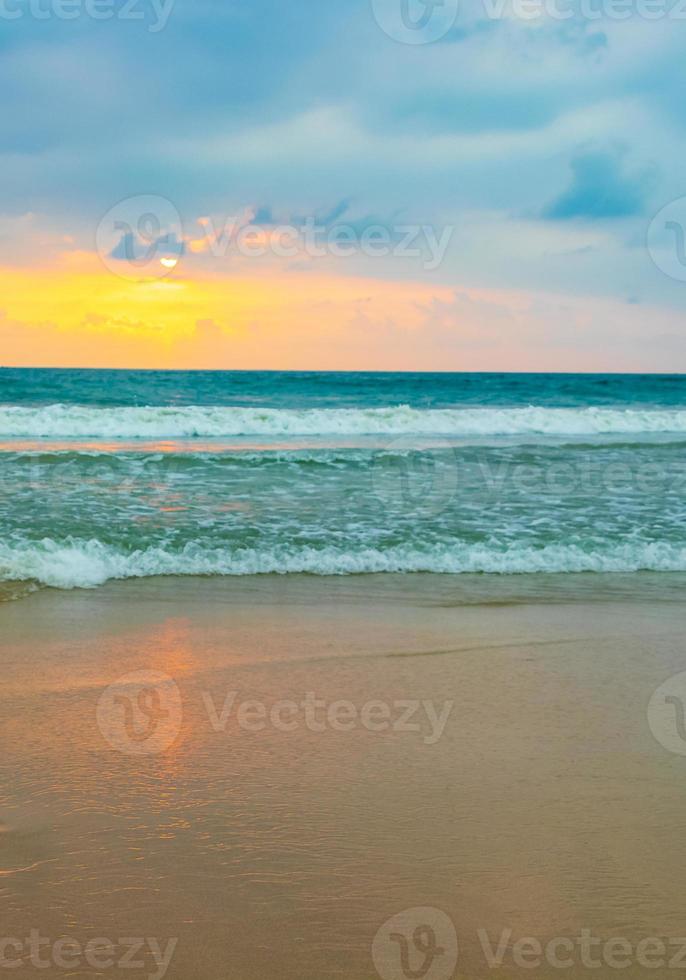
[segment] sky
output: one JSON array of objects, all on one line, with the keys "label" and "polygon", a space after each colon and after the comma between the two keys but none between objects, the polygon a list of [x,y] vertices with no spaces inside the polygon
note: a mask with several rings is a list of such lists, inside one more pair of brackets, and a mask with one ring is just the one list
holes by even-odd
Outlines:
[{"label": "sky", "polygon": [[672,0],[253,0],[0,0],[0,308],[1,364],[110,367],[419,370],[686,371],[686,104],[683,97],[686,4]]}]

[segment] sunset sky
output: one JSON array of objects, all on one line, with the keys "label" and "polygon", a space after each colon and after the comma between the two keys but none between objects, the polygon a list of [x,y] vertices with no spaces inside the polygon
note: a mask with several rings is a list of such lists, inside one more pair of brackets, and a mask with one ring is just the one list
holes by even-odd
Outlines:
[{"label": "sunset sky", "polygon": [[[0,205],[0,363],[7,365],[226,368],[686,371],[686,256],[680,256],[678,229],[686,226],[686,148],[682,22],[673,18],[553,17],[489,16],[483,0],[464,0],[458,13],[446,2],[435,41],[409,44],[393,35],[394,9],[402,0],[165,0],[129,0],[115,3],[111,17],[95,19],[75,0],[70,20],[57,15],[51,0],[33,6],[7,0],[0,18],[2,114]],[[325,246],[312,249],[302,236],[314,226]],[[411,249],[406,229],[417,226]]]}]

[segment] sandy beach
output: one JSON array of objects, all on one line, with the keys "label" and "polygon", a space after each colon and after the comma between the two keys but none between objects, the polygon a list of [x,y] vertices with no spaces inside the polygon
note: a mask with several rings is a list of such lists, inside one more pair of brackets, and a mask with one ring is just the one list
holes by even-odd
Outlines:
[{"label": "sandy beach", "polygon": [[[674,968],[655,968],[657,940],[675,957],[671,942],[684,932],[686,757],[662,745],[650,730],[649,707],[654,690],[682,669],[686,606],[677,577],[637,575],[538,577],[369,576],[346,578],[152,579],[109,584],[96,591],[45,591],[0,606],[3,663],[0,876],[4,935],[17,942],[3,951],[16,976],[33,975],[38,959],[43,977],[104,975],[126,968],[140,976],[245,980],[449,976],[450,948],[429,965],[411,945],[409,964],[380,962],[378,931],[393,917],[419,908],[440,940],[444,913],[460,941],[456,977],[587,975],[589,955],[610,956],[600,941],[625,940],[626,977],[674,976]],[[522,965],[525,939],[541,943],[540,965]],[[556,938],[559,968],[545,945]],[[30,946],[31,930],[39,930],[42,947]],[[583,929],[594,938],[584,950]]]},{"label": "sandy beach", "polygon": [[611,980],[686,980],[686,225],[683,3],[678,0],[293,0],[0,0],[0,883],[0,980]]}]

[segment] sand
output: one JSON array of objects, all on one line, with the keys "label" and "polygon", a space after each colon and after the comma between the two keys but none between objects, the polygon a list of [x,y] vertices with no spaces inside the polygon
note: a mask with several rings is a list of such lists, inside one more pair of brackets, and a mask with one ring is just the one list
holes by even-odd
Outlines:
[{"label": "sand", "polygon": [[[162,579],[110,584],[94,591],[43,591],[0,606],[2,689],[0,704],[0,835],[1,957],[23,965],[7,971],[12,976],[165,976],[174,980],[354,980],[452,977],[450,922],[460,943],[456,977],[613,976],[607,957],[624,948],[624,977],[674,977],[666,961],[679,953],[672,941],[686,932],[686,757],[651,732],[651,697],[660,684],[686,668],[684,583],[669,576],[468,578],[370,576],[353,578]],[[431,962],[413,946],[412,924],[432,927],[443,951]],[[404,911],[410,957],[403,970],[400,939],[390,940],[382,925]],[[500,970],[488,964],[487,949],[502,941]],[[544,945],[557,938],[562,968]],[[645,966],[660,959],[658,941],[666,943],[664,967]],[[38,930],[43,945],[31,947],[31,930]],[[600,942],[625,940],[609,952]]]}]

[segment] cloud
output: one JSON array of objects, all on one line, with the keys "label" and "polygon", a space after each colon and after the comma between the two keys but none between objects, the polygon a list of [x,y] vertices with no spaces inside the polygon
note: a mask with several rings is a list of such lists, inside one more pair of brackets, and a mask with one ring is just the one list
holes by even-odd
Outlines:
[{"label": "cloud", "polygon": [[257,225],[272,226],[276,224],[272,209],[269,205],[262,205],[257,207],[253,218],[253,223]]},{"label": "cloud", "polygon": [[132,263],[145,260],[155,255],[172,255],[180,257],[184,254],[185,246],[174,233],[168,233],[147,241],[141,236],[136,234],[132,231],[125,231],[109,254],[110,258],[125,262]]},{"label": "cloud", "polygon": [[580,56],[596,56],[607,51],[609,44],[608,34],[601,30],[593,30],[587,21],[577,21],[561,26],[557,31],[556,36],[560,43],[572,46]]},{"label": "cloud", "polygon": [[[213,215],[215,227],[244,212],[264,230],[310,214],[319,223],[346,223],[360,233],[372,225],[414,224],[455,228],[454,243],[442,266],[422,281],[439,285],[567,292],[579,296],[642,297],[645,309],[660,304],[686,308],[686,291],[654,268],[645,249],[645,227],[652,208],[684,194],[682,164],[686,151],[686,108],[680,93],[684,45],[672,22],[629,17],[627,21],[506,17],[484,21],[484,0],[462,0],[455,28],[436,44],[402,45],[387,36],[375,21],[370,0],[291,4],[278,0],[177,0],[168,23],[160,33],[150,33],[147,22],[23,19],[3,32],[0,83],[4,98],[0,156],[0,265],[41,268],[63,252],[93,252],[97,224],[116,202],[145,193],[167,197],[182,216],[189,236],[197,215]],[[207,233],[197,232],[179,274],[224,275],[228,293],[235,268],[253,270],[256,261],[214,254]],[[402,282],[423,272],[405,259],[350,259],[341,274]],[[144,241],[107,241],[116,261],[148,252]],[[633,161],[659,160],[660,172],[652,176]],[[330,257],[305,266],[313,273],[336,265]],[[631,147],[631,155],[607,148],[613,144]]]},{"label": "cloud", "polygon": [[572,183],[566,191],[544,209],[543,216],[552,220],[567,220],[576,218],[591,219],[607,219],[628,217],[642,213],[646,196],[651,187],[650,177],[647,173],[633,175],[625,173],[622,166],[622,154],[618,151],[593,150],[580,153],[571,161]]}]

